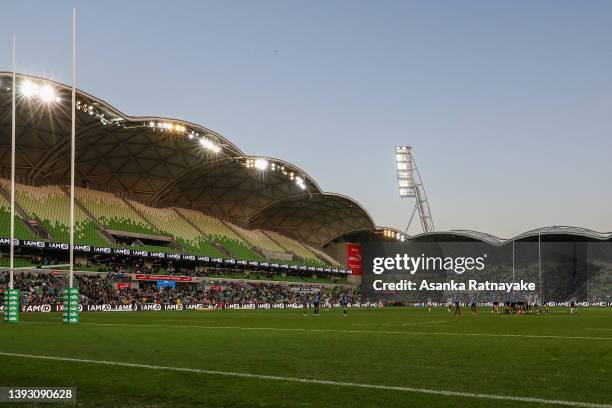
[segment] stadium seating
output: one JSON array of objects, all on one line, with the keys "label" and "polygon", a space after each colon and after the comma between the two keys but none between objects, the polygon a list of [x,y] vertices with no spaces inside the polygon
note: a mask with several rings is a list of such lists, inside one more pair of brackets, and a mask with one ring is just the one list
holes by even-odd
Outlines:
[{"label": "stadium seating", "polygon": [[[10,238],[10,202],[2,195],[0,195],[0,237],[5,238]],[[24,224],[20,217],[15,216],[14,230],[15,238],[25,240],[34,240],[39,239]]]},{"label": "stadium seating", "polygon": [[172,208],[155,208],[146,206],[134,201],[128,202],[154,226],[163,233],[170,235],[176,239],[188,254],[213,257],[222,257],[223,254],[209,242],[203,234],[195,228]]},{"label": "stadium seating", "polygon": [[[15,256],[13,264],[14,268],[32,268],[33,266],[31,259]],[[0,267],[6,268],[5,267],[10,267],[10,261],[8,256],[3,256],[5,257],[0,257]]]},{"label": "stadium seating", "polygon": [[239,234],[253,247],[258,248],[262,250],[274,252],[285,253],[286,251],[271,239],[264,233],[260,230],[248,230],[237,226],[233,226],[234,230]]},{"label": "stadium seating", "polygon": [[316,254],[319,258],[324,260],[330,265],[334,267],[342,268],[342,266],[339,262],[329,255],[323,251],[312,247],[308,247],[310,251],[311,251]]},{"label": "stadium seating", "polygon": [[[33,187],[16,183],[16,202],[31,216],[37,218],[45,230],[49,232],[54,242],[69,242],[69,196],[58,186]],[[75,207],[75,243],[82,244],[108,246],[109,244],[99,233],[94,222],[87,217],[81,210]],[[4,189],[10,188],[8,180],[1,179],[0,183]]]},{"label": "stadium seating", "polygon": [[175,209],[193,224],[208,237],[209,241],[220,243],[234,258],[249,260],[261,260],[260,256],[248,246],[248,243],[243,240],[240,236],[220,220],[196,211],[184,209]]},{"label": "stadium seating", "polygon": [[320,259],[305,246],[298,242],[294,240],[276,232],[272,231],[266,231],[266,234],[279,243],[282,247],[291,252],[295,254],[299,257],[303,259],[307,264],[315,266],[321,266],[325,265]]},{"label": "stadium seating", "polygon": [[112,230],[144,234],[159,235],[159,232],[152,229],[146,221],[135,211],[122,200],[113,194],[89,189],[77,188],[76,193],[77,200],[106,228]]},{"label": "stadium seating", "polygon": [[[238,259],[264,261],[285,264],[305,264],[315,266],[338,266],[337,262],[326,254],[273,231],[248,230],[196,211],[178,208],[153,208],[134,201],[125,201],[112,194],[88,189],[76,188],[76,201],[88,211],[83,211],[78,204],[75,208],[75,242],[79,244],[118,247],[104,238],[91,214],[107,229],[135,233],[173,237],[188,254],[213,257],[231,256]],[[48,186],[38,187],[16,184],[16,202],[31,217],[38,220],[41,225],[50,235],[50,239],[55,242],[69,242],[69,196],[61,186]],[[9,236],[9,204],[4,195],[0,195],[0,236]],[[174,247],[136,244],[124,246],[128,249],[170,253],[178,252]],[[17,239],[37,239],[36,235],[26,226],[20,218],[16,217],[15,231]],[[0,186],[6,190],[10,187],[8,180],[0,179]],[[302,259],[290,259],[293,254]]]}]

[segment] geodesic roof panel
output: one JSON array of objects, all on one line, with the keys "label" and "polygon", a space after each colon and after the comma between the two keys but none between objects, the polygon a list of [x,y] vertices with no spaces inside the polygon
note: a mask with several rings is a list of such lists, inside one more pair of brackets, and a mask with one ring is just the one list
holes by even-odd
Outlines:
[{"label": "geodesic roof panel", "polygon": [[366,210],[353,200],[348,197],[336,194],[320,193],[318,194],[306,194],[285,197],[262,208],[249,218],[247,222],[254,227],[277,231],[300,241],[304,241],[317,246],[323,246],[336,238],[355,231],[374,230],[376,227],[371,217]]}]

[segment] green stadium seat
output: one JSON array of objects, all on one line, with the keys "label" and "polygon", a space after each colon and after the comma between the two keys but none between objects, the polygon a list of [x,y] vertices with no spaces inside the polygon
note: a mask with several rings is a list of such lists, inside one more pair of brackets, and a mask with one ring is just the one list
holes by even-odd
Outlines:
[{"label": "green stadium seat", "polygon": [[219,219],[209,216],[197,211],[177,208],[176,210],[187,219],[201,231],[205,234],[207,240],[211,242],[218,242],[234,257],[238,259],[261,261],[262,259],[253,249],[249,248],[249,244],[235,232]]},{"label": "green stadium seat", "polygon": [[[10,238],[10,202],[2,195],[0,195],[0,237],[6,238]],[[24,223],[22,219],[16,215],[14,217],[14,235],[16,239],[27,240],[35,240],[39,239]]]},{"label": "green stadium seat", "polygon": [[107,229],[112,230],[137,233],[144,234],[159,235],[159,232],[152,229],[142,217],[122,200],[113,194],[89,189],[76,188],[76,196],[79,202]]},{"label": "green stadium seat", "polygon": [[186,252],[192,255],[215,257],[221,257],[224,255],[208,241],[204,235],[195,228],[172,208],[157,208],[149,207],[134,201],[129,201],[132,206],[160,231],[173,237],[179,242]]},{"label": "green stadium seat", "polygon": [[[55,242],[69,242],[69,196],[58,186],[33,187],[16,183],[15,189],[16,193],[16,202],[31,216],[38,219],[44,229],[48,231]],[[103,246],[110,245],[99,233],[94,222],[76,206],[75,209],[75,243],[80,244]],[[3,189],[11,188],[8,180],[0,179]]]},{"label": "green stadium seat", "polygon": [[[308,265],[315,266],[332,266],[336,267],[340,266],[338,262],[322,251],[317,250],[274,231],[266,231],[266,233],[283,247],[289,251],[294,253],[305,261]],[[326,260],[324,263],[322,259]]]}]

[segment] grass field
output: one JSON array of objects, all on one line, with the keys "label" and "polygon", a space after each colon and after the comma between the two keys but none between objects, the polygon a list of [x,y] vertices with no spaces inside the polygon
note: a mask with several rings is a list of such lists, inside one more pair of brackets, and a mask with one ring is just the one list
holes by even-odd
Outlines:
[{"label": "grass field", "polygon": [[[182,312],[84,313],[78,326],[63,326],[59,314],[22,314],[22,323],[15,325],[0,323],[0,386],[73,386],[77,388],[78,407],[175,407],[192,406],[237,407],[522,407],[566,405],[589,407],[612,407],[612,309],[580,309],[579,314],[570,316],[565,309],[552,310],[552,315],[496,316],[483,309],[476,317],[465,312],[461,319],[450,316],[445,309],[390,308],[377,310],[351,310],[345,319],[340,310],[323,310],[320,317],[303,317],[301,310]],[[30,356],[62,358],[57,361]]]}]

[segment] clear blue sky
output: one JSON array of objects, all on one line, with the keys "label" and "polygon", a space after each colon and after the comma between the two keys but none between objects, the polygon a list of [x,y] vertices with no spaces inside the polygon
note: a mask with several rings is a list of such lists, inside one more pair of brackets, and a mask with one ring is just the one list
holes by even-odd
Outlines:
[{"label": "clear blue sky", "polygon": [[9,1],[3,4],[0,32],[0,70],[10,70],[10,34],[17,33],[19,71],[46,76],[64,82],[70,82],[71,7],[78,7],[78,86],[132,115],[150,114],[188,119],[220,132],[248,153],[267,155],[293,162],[313,176],[324,190],[346,194],[365,204],[379,225],[404,228],[413,204],[400,200],[396,192],[393,149],[396,144],[412,144],[425,184],[437,230],[472,228],[505,237],[539,226],[569,224],[607,232],[612,229],[612,2],[608,1],[316,1],[106,1],[95,2]]}]

